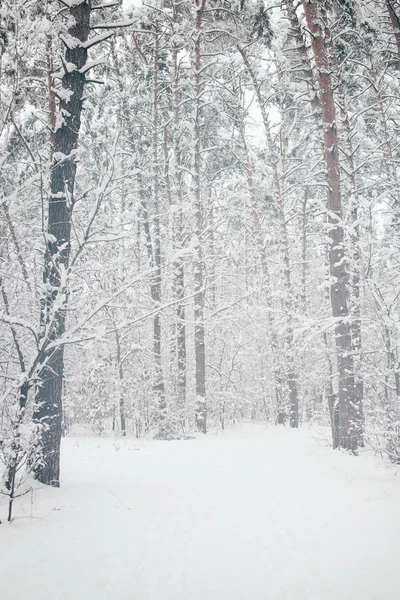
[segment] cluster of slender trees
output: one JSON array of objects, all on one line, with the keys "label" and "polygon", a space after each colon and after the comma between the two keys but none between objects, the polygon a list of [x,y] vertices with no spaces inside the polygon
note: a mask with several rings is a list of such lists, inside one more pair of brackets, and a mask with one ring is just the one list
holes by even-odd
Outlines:
[{"label": "cluster of slender trees", "polygon": [[0,245],[0,377],[0,435],[6,487],[13,498],[20,474],[31,471],[43,484],[60,485],[60,436],[74,422],[140,435],[150,432],[162,439],[182,438],[193,426],[206,434],[208,424],[224,428],[228,422],[252,418],[297,427],[305,421],[331,422],[333,446],[356,452],[366,439],[397,462],[400,458],[399,297],[399,143],[400,7],[396,0],[281,0],[158,0],[128,9],[118,2],[87,0],[4,1],[0,14]]}]

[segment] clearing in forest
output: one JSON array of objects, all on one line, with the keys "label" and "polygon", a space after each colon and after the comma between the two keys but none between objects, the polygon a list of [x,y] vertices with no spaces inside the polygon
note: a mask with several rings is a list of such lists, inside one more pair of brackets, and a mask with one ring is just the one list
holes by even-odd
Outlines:
[{"label": "clearing in forest", "polygon": [[71,436],[63,440],[62,489],[41,488],[15,502],[15,520],[9,525],[3,521],[6,514],[5,499],[1,499],[0,556],[0,597],[9,600],[247,600],[396,600],[399,596],[398,559],[400,555],[400,483],[398,469],[366,453],[356,458],[331,449],[311,431],[248,427],[244,429],[178,442],[119,440]]}]

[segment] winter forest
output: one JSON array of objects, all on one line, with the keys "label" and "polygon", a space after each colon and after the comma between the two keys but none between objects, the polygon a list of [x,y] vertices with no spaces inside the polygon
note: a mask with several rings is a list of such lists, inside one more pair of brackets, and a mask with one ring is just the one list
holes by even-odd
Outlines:
[{"label": "winter forest", "polygon": [[31,598],[147,600],[293,600],[394,600],[400,591],[395,565],[400,549],[400,490],[397,479],[400,455],[400,0],[0,0],[0,521],[0,596],[12,600]]}]

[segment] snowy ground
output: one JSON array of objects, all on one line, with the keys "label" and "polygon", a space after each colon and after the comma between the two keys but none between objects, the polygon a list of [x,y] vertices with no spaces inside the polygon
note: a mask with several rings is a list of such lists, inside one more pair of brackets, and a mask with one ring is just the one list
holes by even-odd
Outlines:
[{"label": "snowy ground", "polygon": [[0,527],[0,597],[6,600],[397,600],[400,596],[399,562],[400,550],[400,471],[372,457],[363,456],[356,458],[331,450],[309,432],[247,427],[227,434],[177,442],[163,442],[67,437],[63,443],[63,485],[61,489],[42,489],[16,502],[14,523],[5,523],[6,510],[3,499],[0,509],[3,523]]}]

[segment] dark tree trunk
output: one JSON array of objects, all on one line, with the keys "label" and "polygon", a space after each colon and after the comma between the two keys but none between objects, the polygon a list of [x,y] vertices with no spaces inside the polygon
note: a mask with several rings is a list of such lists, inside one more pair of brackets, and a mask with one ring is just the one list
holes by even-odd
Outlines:
[{"label": "dark tree trunk", "polygon": [[[67,34],[81,43],[67,45],[63,62],[62,95],[60,102],[60,123],[54,134],[54,158],[51,173],[45,257],[43,279],[45,289],[41,308],[42,344],[57,343],[65,331],[65,326],[67,299],[67,287],[66,280],[69,264],[72,210],[74,202],[74,187],[77,164],[75,154],[78,145],[85,80],[85,75],[81,71],[87,60],[87,49],[84,43],[89,37],[91,6],[90,0],[85,0],[69,8],[70,27]],[[41,440],[43,461],[35,471],[36,479],[45,484],[59,486],[60,474],[60,450],[62,411],[62,387],[64,363],[64,350],[62,345],[46,350],[38,373],[42,383],[37,386],[34,419],[43,426]]]}]

